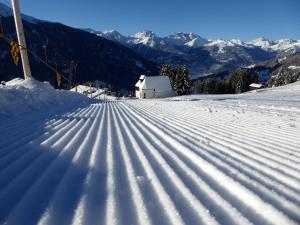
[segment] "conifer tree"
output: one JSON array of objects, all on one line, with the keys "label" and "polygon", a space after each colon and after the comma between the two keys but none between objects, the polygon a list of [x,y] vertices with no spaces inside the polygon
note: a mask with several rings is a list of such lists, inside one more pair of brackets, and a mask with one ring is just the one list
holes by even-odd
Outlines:
[{"label": "conifer tree", "polygon": [[228,88],[230,88],[230,92],[233,93],[241,93],[249,90],[249,85],[252,83],[257,83],[258,81],[258,75],[256,72],[252,72],[246,69],[238,69],[235,71],[229,76],[228,81]]},{"label": "conifer tree", "polygon": [[176,76],[175,71],[172,64],[164,64],[161,69],[160,74],[160,75],[164,76],[168,76],[170,80],[171,85],[173,90],[176,91],[175,86],[175,80]]},{"label": "conifer tree", "polygon": [[188,94],[190,90],[189,79],[189,73],[188,69],[184,66],[179,66],[176,70],[175,88],[176,92],[177,90],[178,95],[184,95]]}]

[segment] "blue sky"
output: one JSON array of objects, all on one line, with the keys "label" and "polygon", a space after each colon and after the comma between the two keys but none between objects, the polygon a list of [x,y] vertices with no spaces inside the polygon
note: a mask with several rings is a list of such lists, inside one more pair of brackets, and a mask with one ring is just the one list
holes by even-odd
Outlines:
[{"label": "blue sky", "polygon": [[[229,39],[236,38],[247,40],[263,37],[272,39],[289,38],[300,39],[300,0],[193,0],[150,0],[146,1],[140,0],[52,0],[45,1],[29,0],[20,0],[23,12],[29,15],[42,19],[59,22],[75,27],[79,27],[92,28],[98,30],[115,29],[126,35],[138,32],[146,29],[151,30],[161,36],[180,31],[187,32],[194,32],[206,38],[214,39],[219,38]],[[2,2],[11,0],[0,0]]]}]

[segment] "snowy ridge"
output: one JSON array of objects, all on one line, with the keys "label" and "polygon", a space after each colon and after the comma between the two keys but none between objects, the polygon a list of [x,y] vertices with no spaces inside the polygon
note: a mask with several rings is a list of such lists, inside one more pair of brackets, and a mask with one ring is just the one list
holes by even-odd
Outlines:
[{"label": "snowy ridge", "polygon": [[198,38],[195,38],[185,43],[184,45],[192,48],[194,47],[195,48],[203,46],[206,42],[207,44],[207,41],[206,40],[201,38],[202,39]]},{"label": "snowy ridge", "polygon": [[129,45],[142,44],[150,47],[163,46],[186,46],[192,48],[196,48],[204,46],[214,46],[218,47],[220,52],[224,52],[224,47],[242,47],[251,48],[258,47],[264,50],[272,52],[283,52],[294,53],[300,51],[300,40],[284,39],[272,41],[265,38],[260,38],[250,41],[242,41],[238,39],[225,40],[223,39],[209,40],[202,37],[192,32],[186,33],[181,32],[175,33],[166,37],[159,37],[152,31],[147,30],[131,35],[127,37],[123,35],[117,31],[113,30],[105,31],[95,31],[91,29],[86,29],[87,31],[108,39],[114,41],[124,44]]},{"label": "snowy ridge", "polygon": [[141,44],[146,45],[152,47],[156,47],[154,46],[159,45],[162,40],[160,39],[162,38],[157,37],[155,33],[151,31],[145,30],[146,31],[136,33],[136,34],[130,36],[128,40],[127,39],[127,44]]},{"label": "snowy ridge", "polygon": [[181,32],[173,34],[163,38],[158,36],[152,31],[146,30],[130,35],[127,37],[114,30],[104,31],[103,32],[90,29],[84,29],[88,32],[92,33],[110,40],[118,42],[122,44],[130,45],[134,45],[141,44],[151,47],[164,46],[186,46],[195,48],[200,47],[209,42],[208,41],[196,34],[192,33],[185,33]]},{"label": "snowy ridge", "polygon": [[240,46],[249,47],[249,46],[245,44],[245,43],[241,41],[236,39],[228,40],[220,39],[216,39],[218,40],[212,40],[206,44],[204,45],[207,46],[213,46],[218,47],[219,51],[219,53],[225,53],[225,48],[227,47],[231,47]]},{"label": "snowy ridge", "polygon": [[300,82],[288,86],[240,95],[196,96],[179,97],[162,100],[132,101],[112,101],[80,106],[70,111],[61,108],[54,116],[35,113],[35,117],[28,115],[8,120],[0,120],[0,223],[9,224],[137,224],[176,224],[180,225],[217,224],[297,224],[300,220],[300,153],[299,149],[300,141],[300,107],[299,102]]},{"label": "snowy ridge", "polygon": [[165,38],[164,39],[166,40],[167,44],[168,42],[174,45],[181,46],[196,47],[200,47],[204,45],[204,44],[208,42],[207,40],[203,38],[198,35],[191,32],[187,33],[179,32],[168,36]]},{"label": "snowy ridge", "polygon": [[261,38],[245,43],[247,44],[256,46],[268,51],[289,51],[293,53],[296,52],[298,52],[300,48],[300,40],[284,39],[273,41],[271,41],[265,38]]},{"label": "snowy ridge", "polygon": [[127,40],[127,38],[126,38],[118,32],[114,30],[105,30],[107,31],[100,32],[96,32],[97,35],[101,37],[103,37],[110,40],[124,44],[126,44]]},{"label": "snowy ridge", "polygon": [[[172,34],[165,37],[161,37],[151,31],[144,31],[129,36],[125,36],[116,31],[110,31],[109,33],[103,32],[98,32],[99,36],[125,45],[133,50],[138,54],[160,65],[165,63],[180,64],[186,64],[193,79],[204,76],[207,74],[219,74],[225,71],[231,72],[238,68],[260,63],[278,57],[289,56],[300,51],[300,40],[286,39],[272,41],[264,38],[260,38],[252,41],[244,41],[237,39],[226,40],[222,39],[213,40],[204,38],[194,33],[189,32],[185,33],[181,32]],[[98,33],[93,30],[92,33]]]}]

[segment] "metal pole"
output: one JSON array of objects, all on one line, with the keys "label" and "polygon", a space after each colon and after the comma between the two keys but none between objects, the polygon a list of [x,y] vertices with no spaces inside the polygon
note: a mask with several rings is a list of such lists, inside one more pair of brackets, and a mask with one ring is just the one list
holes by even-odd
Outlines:
[{"label": "metal pole", "polygon": [[23,28],[22,19],[21,20],[19,1],[17,0],[12,0],[12,2],[14,17],[17,33],[19,46],[21,47],[20,51],[22,62],[24,77],[26,79],[30,78],[32,77],[31,72],[28,56],[26,47],[25,36]]}]

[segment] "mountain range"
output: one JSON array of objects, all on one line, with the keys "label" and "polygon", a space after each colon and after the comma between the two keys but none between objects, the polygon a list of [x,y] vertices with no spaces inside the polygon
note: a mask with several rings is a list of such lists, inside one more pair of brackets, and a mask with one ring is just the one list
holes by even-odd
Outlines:
[{"label": "mountain range", "polygon": [[153,32],[146,30],[126,37],[116,30],[97,31],[88,28],[84,30],[96,35],[124,45],[132,49],[142,56],[159,64],[169,63],[178,64],[186,64],[190,70],[192,77],[203,76],[214,73],[226,71],[231,71],[239,67],[247,66],[277,57],[282,56],[289,55],[300,51],[300,40],[284,39],[274,41],[264,38],[260,38],[250,41],[244,41],[237,39],[226,40],[222,39],[211,40],[204,38],[197,34],[193,33],[186,33],[180,32],[169,35],[165,37],[160,37]]},{"label": "mountain range", "polygon": [[294,53],[300,50],[300,40],[286,39],[282,39],[273,41],[263,37],[250,41],[242,41],[238,39],[225,40],[223,39],[215,39],[217,40],[206,39],[202,37],[197,34],[191,32],[187,33],[180,32],[169,35],[165,37],[160,37],[156,35],[153,31],[146,30],[132,35],[126,36],[115,30],[97,31],[90,29],[85,30],[97,35],[113,41],[128,45],[142,44],[152,48],[160,46],[161,47],[167,47],[183,46],[193,48],[206,47],[210,46],[214,46],[218,47],[220,52],[223,52],[225,47],[239,46],[252,48],[259,47],[267,51],[274,52],[283,53],[290,52]]}]

